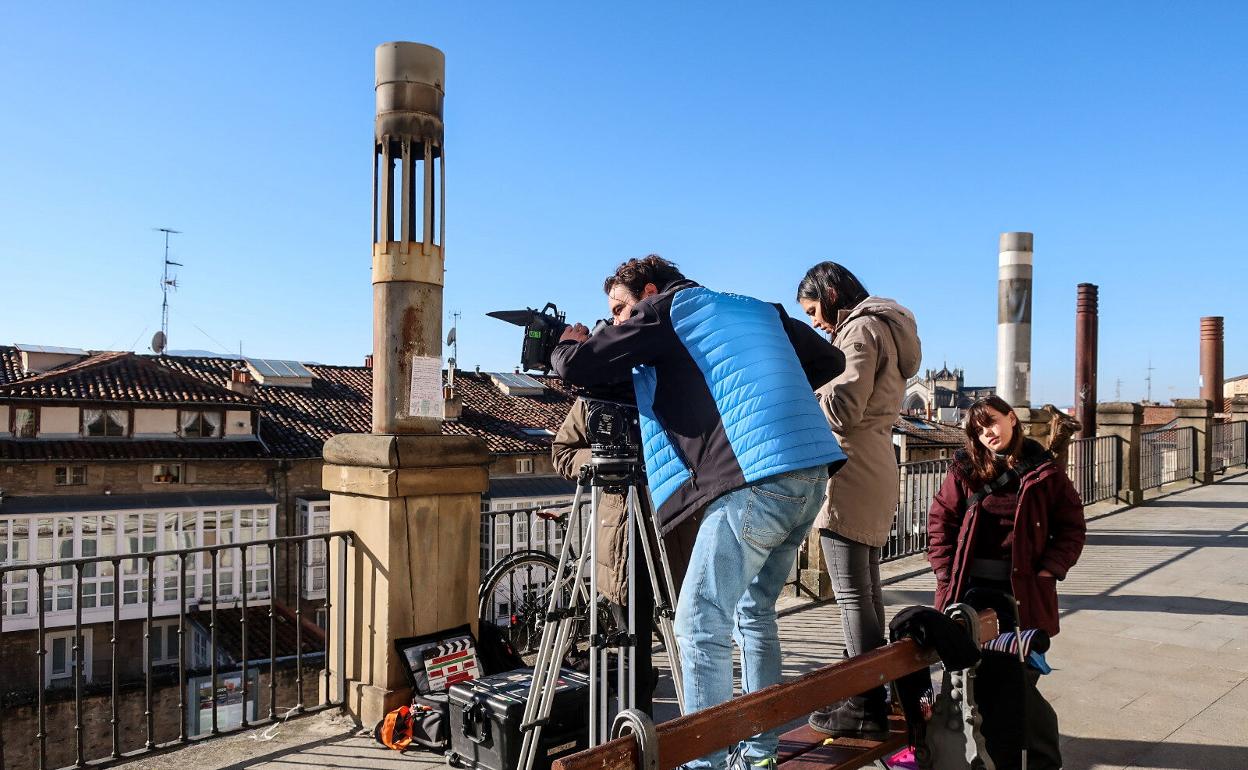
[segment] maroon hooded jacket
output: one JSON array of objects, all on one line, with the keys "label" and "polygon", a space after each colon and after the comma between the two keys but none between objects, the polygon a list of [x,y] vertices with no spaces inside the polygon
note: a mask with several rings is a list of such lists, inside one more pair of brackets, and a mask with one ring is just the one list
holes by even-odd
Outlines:
[{"label": "maroon hooded jacket", "polygon": [[[1064,578],[1079,557],[1085,541],[1086,530],[1081,499],[1063,470],[1051,459],[1046,459],[1020,478],[1018,508],[1014,524],[1011,585],[1020,608],[1022,628],[1040,628],[1052,636],[1059,632],[1056,581]],[[928,526],[928,558],[937,579],[935,607],[944,608],[961,596],[967,586],[979,513],[979,504],[967,511],[968,499],[984,486],[973,481],[969,454],[959,450],[929,511]],[[1024,458],[1034,458],[1045,450],[1037,443],[1027,438],[1023,450]],[[1036,576],[1042,568],[1051,571],[1053,578]]]}]

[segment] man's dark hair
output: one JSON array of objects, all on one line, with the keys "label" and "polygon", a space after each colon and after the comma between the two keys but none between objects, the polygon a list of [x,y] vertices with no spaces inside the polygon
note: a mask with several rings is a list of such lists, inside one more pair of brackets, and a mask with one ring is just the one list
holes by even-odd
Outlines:
[{"label": "man's dark hair", "polygon": [[[797,293],[797,300],[812,300],[819,303],[823,317],[830,323],[835,323],[837,311],[851,309],[869,296],[866,289],[853,273],[841,265],[831,261],[824,261],[809,269],[799,285]],[[835,290],[836,298],[835,303],[829,301],[829,289]]]},{"label": "man's dark hair", "polygon": [[617,267],[613,274],[606,278],[603,285],[604,293],[609,294],[612,288],[618,284],[624,286],[633,297],[640,297],[647,284],[653,284],[661,291],[674,281],[684,280],[684,277],[675,264],[655,254],[651,254],[645,257],[629,259]]}]

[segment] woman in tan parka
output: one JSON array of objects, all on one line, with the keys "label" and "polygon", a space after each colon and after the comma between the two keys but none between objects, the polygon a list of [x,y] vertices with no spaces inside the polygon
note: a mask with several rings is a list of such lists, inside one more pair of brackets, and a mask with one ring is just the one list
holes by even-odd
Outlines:
[{"label": "woman in tan parka", "polygon": [[[815,393],[849,461],[829,482],[826,500],[816,521],[833,588],[841,614],[848,656],[855,656],[884,645],[885,619],[879,568],[882,548],[890,535],[899,494],[899,477],[891,429],[899,414],[907,382],[920,368],[921,348],[913,313],[893,300],[871,296],[851,272],[835,262],[823,262],[811,268],[799,285],[797,298],[815,328],[828,332],[847,360],[845,371]],[[814,713],[809,722],[814,728],[832,736],[877,736],[888,732],[884,688],[878,689]]]}]

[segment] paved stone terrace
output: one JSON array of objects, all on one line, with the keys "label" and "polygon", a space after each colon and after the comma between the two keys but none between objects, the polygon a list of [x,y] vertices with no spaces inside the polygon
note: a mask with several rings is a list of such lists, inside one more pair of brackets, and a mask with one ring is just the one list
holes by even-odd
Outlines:
[{"label": "paved stone terrace", "polygon": [[[1122,768],[1168,770],[1242,770],[1248,767],[1248,474],[1207,486],[1184,489],[1130,510],[1100,513],[1090,509],[1088,545],[1080,562],[1061,586],[1062,630],[1049,657],[1055,671],[1040,684],[1060,716],[1066,769],[1070,770]],[[379,746],[341,715],[323,715],[296,720],[276,728],[221,739],[127,765],[134,770],[244,770],[311,770],[315,768],[413,769],[445,766],[438,755],[416,753],[401,756]],[[792,606],[781,621],[787,677],[835,660],[841,649],[840,623],[835,604]],[[907,605],[931,602],[934,579],[912,560],[889,566],[897,578],[885,592],[890,615]],[[660,719],[675,715],[668,682],[660,693]]]}]

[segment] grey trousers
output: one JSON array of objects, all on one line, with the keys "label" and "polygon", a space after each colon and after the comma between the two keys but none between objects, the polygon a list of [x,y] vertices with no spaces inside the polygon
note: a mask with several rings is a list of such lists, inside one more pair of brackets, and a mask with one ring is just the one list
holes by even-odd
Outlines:
[{"label": "grey trousers", "polygon": [[841,615],[847,655],[852,657],[885,645],[885,615],[880,575],[881,548],[868,546],[825,529],[820,529],[821,543],[833,590]]}]

